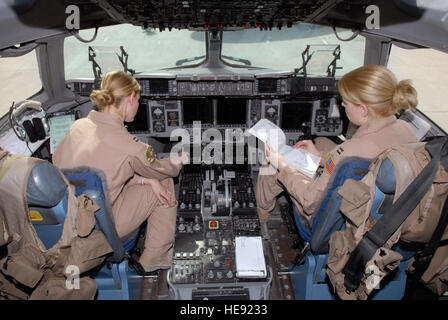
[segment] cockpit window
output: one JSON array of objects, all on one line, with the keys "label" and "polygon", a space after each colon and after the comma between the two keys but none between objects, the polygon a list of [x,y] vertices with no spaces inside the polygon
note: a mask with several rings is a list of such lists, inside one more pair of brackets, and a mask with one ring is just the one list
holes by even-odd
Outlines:
[{"label": "cockpit window", "polygon": [[[339,41],[335,35],[331,27],[299,23],[289,28],[273,29],[269,31],[256,29],[250,29],[224,33],[222,55],[225,61],[235,64],[235,58],[242,59],[250,62],[251,66],[261,67],[283,71],[287,70],[292,71],[302,67],[302,54],[309,44],[312,47],[321,47],[311,59],[308,64],[315,66],[306,73],[325,77],[328,64],[331,63],[331,56],[318,54],[325,50],[340,45],[340,58],[337,62],[336,76],[340,76],[364,64],[365,37],[359,36],[350,41]],[[337,29],[338,37],[342,39],[350,38],[354,32],[349,30]],[[327,49],[322,49],[325,45]],[[226,60],[226,56],[231,58]]]},{"label": "cockpit window", "polygon": [[[89,46],[94,52],[96,61],[99,65],[103,75],[114,69],[124,69],[118,57],[122,55],[121,46],[128,57],[127,64],[129,69],[133,69],[136,73],[151,72],[164,68],[176,66],[176,62],[186,58],[199,57],[199,59],[182,64],[183,66],[199,63],[205,54],[205,36],[203,32],[196,32],[185,30],[159,31],[146,29],[129,24],[118,25],[99,28],[97,38],[89,43],[84,43],[72,36],[65,39],[64,50],[65,76],[67,80],[77,78],[94,78],[92,64],[89,60]],[[84,39],[91,39],[94,33],[93,29],[80,31],[79,35]]]},{"label": "cockpit window", "polygon": [[37,59],[35,50],[32,51],[24,55],[17,57],[6,57],[0,58],[0,73],[2,76],[2,84],[0,87],[0,117],[6,114],[9,110],[13,102],[17,102],[25,100],[31,97],[42,89],[42,83],[39,74]]},{"label": "cockpit window", "polygon": [[[127,67],[137,73],[152,72],[166,68],[175,67],[184,67],[198,64],[204,61],[206,55],[205,32],[199,31],[180,30],[164,31],[150,30],[128,24],[99,28],[97,39],[89,43],[81,42],[73,36],[66,38],[64,51],[66,79],[83,78],[94,78],[92,63],[89,59],[89,50],[101,69],[103,75],[112,69],[124,69],[119,57],[128,58]],[[325,76],[327,69],[333,58],[331,52],[336,46],[340,45],[340,58],[336,63],[336,76],[340,76],[353,69],[363,65],[364,57],[365,40],[361,35],[347,42],[338,40],[331,28],[302,23],[288,28],[267,30],[249,29],[223,32],[222,59],[227,63],[244,67],[256,67],[272,69],[279,71],[292,71],[302,66],[302,54],[308,45],[315,48],[320,47],[309,62],[308,74]],[[86,40],[92,38],[94,29],[80,31],[79,35]],[[349,38],[353,33],[348,30],[338,29],[339,38]],[[326,51],[331,54],[320,54]]]},{"label": "cockpit window", "polygon": [[417,91],[418,101],[417,109],[421,111],[446,132],[448,132],[448,113],[446,107],[446,94],[448,87],[448,75],[445,68],[448,64],[448,54],[443,52],[428,48],[410,49],[401,48],[392,44],[388,63],[388,67],[394,72],[398,80],[407,79],[411,79],[413,85]]}]

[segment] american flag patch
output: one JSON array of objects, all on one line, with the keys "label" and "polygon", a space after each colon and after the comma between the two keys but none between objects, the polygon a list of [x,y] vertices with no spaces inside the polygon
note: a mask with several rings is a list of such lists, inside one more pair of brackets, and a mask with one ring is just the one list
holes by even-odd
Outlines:
[{"label": "american flag patch", "polygon": [[331,175],[332,172],[335,167],[335,165],[332,154],[330,154],[326,162],[325,163],[324,168],[325,166],[325,172],[326,170],[327,174]]}]

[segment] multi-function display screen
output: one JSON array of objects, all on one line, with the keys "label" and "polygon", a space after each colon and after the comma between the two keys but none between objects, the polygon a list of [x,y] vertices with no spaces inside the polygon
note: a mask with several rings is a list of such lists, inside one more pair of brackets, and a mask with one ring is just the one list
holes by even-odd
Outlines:
[{"label": "multi-function display screen", "polygon": [[130,122],[125,122],[125,126],[126,126],[129,132],[143,131],[147,131],[149,130],[148,123],[148,108],[146,103],[140,103],[136,116],[134,117],[134,121]]},{"label": "multi-function display screen", "polygon": [[247,103],[247,99],[229,98],[218,98],[217,119],[217,123],[221,125],[244,124],[246,124],[247,120],[247,108],[246,110]]},{"label": "multi-function display screen", "polygon": [[282,129],[287,130],[300,130],[301,125],[305,122],[310,122],[313,108],[313,101],[293,101],[289,102],[282,102],[282,110],[281,125]]},{"label": "multi-function display screen", "polygon": [[258,92],[261,93],[275,93],[277,90],[277,79],[259,79],[258,82]]},{"label": "multi-function display screen", "polygon": [[192,99],[183,99],[183,123],[188,125],[189,124],[193,124],[193,121],[201,121],[201,123],[205,123],[209,124],[213,122],[212,111],[212,99],[198,99],[194,98]]},{"label": "multi-function display screen", "polygon": [[151,94],[168,94],[169,92],[169,84],[168,80],[160,79],[152,79],[150,80],[149,81],[149,89]]}]

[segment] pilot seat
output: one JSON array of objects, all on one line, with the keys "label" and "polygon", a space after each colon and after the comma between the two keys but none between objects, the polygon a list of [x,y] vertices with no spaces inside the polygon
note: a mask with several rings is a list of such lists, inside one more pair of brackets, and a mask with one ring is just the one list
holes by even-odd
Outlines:
[{"label": "pilot seat", "polygon": [[[291,278],[296,298],[300,300],[332,300],[336,299],[326,272],[330,237],[333,232],[345,229],[345,220],[339,210],[342,200],[338,191],[347,179],[361,180],[368,171],[370,160],[356,157],[350,157],[338,163],[320,207],[313,221],[311,231],[299,222],[297,209],[293,204],[293,213],[296,225],[300,235],[307,244],[308,250],[300,254],[291,265]],[[403,259],[396,271],[380,282],[380,290],[375,290],[369,298],[373,300],[398,300],[403,297],[406,285],[406,275],[405,271],[414,252],[403,251],[396,245],[393,249],[403,255]],[[396,181],[395,169],[388,158],[382,164],[376,180],[375,195],[370,215],[376,222],[381,216],[382,203],[386,203],[394,197]]]},{"label": "pilot seat", "polygon": [[[93,198],[100,208],[95,214],[96,228],[102,231],[113,250],[112,254],[106,258],[105,262],[100,266],[99,270],[94,270],[91,276],[96,282],[98,286],[97,300],[121,300],[138,299],[142,281],[138,281],[138,273],[130,267],[134,261],[130,253],[135,246],[140,233],[137,229],[134,235],[127,241],[123,243],[116,232],[105,176],[101,170],[90,167],[77,167],[77,168],[61,170],[68,180],[76,189],[76,196],[86,194]],[[66,214],[68,195],[68,188],[58,170],[51,164],[47,162],[40,162],[32,169],[28,181],[26,195],[31,217],[35,230],[47,249],[52,247],[61,237]]]}]

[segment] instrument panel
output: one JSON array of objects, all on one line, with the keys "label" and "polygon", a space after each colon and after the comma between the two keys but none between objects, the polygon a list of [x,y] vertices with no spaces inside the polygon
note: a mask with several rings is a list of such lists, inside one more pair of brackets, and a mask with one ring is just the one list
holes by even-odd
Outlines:
[{"label": "instrument panel", "polygon": [[[313,78],[296,76],[291,74],[265,76],[247,75],[221,75],[189,76],[185,75],[160,77],[140,75],[136,76],[142,88],[139,109],[134,121],[125,125],[132,134],[141,134],[151,137],[170,137],[173,131],[180,128],[189,129],[199,121],[202,129],[213,128],[221,129],[230,128],[248,129],[264,117],[283,129],[292,144],[301,135],[336,136],[342,133],[345,113],[341,112],[340,101],[337,91],[337,79],[326,77]],[[93,86],[93,81],[82,80],[68,83],[74,93],[85,96]]]},{"label": "instrument panel", "polygon": [[256,209],[255,191],[251,173],[248,166],[217,166],[189,165],[184,166],[180,179],[175,238],[173,250],[173,263],[167,276],[171,294],[173,299],[193,299],[199,291],[203,297],[214,297],[214,292],[209,290],[218,287],[225,289],[229,298],[239,297],[242,290],[247,290],[248,298],[253,298],[254,291],[263,292],[269,283],[268,276],[252,278],[248,278],[238,273],[236,244],[238,236],[251,237],[261,237],[261,225]]},{"label": "instrument panel", "polygon": [[303,134],[307,132],[314,135],[325,136],[338,135],[342,133],[343,123],[339,105],[336,97],[317,99],[300,99],[292,100],[270,99],[255,99],[215,97],[213,98],[186,98],[182,100],[153,100],[145,98],[141,98],[141,107],[133,123],[128,123],[127,127],[130,132],[162,137],[169,137],[173,130],[180,128],[192,128],[194,123],[200,122],[202,128],[249,128],[263,118],[267,119],[279,126],[287,133],[299,133]]},{"label": "instrument panel", "polygon": [[292,78],[256,78],[249,76],[204,76],[200,77],[194,76],[189,77],[180,77],[176,79],[138,79],[142,89],[142,96],[164,97],[171,96],[187,97],[190,96],[257,96],[270,95],[275,94],[286,95],[291,94]]}]

